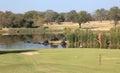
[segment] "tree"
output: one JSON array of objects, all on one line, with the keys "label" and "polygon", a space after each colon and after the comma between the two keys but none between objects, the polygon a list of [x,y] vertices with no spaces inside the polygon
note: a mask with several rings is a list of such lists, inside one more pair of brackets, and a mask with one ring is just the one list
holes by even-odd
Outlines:
[{"label": "tree", "polygon": [[41,26],[39,27],[43,26],[43,25],[45,22],[45,12],[38,12],[38,14],[35,18],[34,16],[33,22],[34,20],[34,25],[32,26],[36,27]]},{"label": "tree", "polygon": [[11,27],[13,19],[13,13],[9,11],[5,11],[7,12],[1,12],[0,15],[0,26],[3,27]]},{"label": "tree", "polygon": [[0,27],[4,26],[3,25],[3,15],[4,13],[0,11]]},{"label": "tree", "polygon": [[14,28],[18,28],[19,26],[19,28],[24,26],[25,20],[24,19],[24,15],[22,14],[14,14],[14,17],[12,21],[13,21],[12,27]]},{"label": "tree", "polygon": [[78,13],[78,17],[77,22],[79,24],[79,28],[81,28],[81,24],[84,23],[85,23],[91,20],[91,15],[85,11],[82,11]]},{"label": "tree", "polygon": [[120,9],[117,7],[112,7],[109,12],[109,15],[110,19],[114,21],[114,24],[116,28],[116,24],[117,26],[119,19],[120,21]]},{"label": "tree", "polygon": [[33,21],[29,20],[28,20],[24,22],[23,27],[28,28],[32,28],[33,27],[32,24],[33,26]]},{"label": "tree", "polygon": [[63,13],[60,13],[57,18],[56,21],[58,24],[61,24],[62,21],[63,23],[65,19]]},{"label": "tree", "polygon": [[36,11],[32,10],[34,11],[29,11],[24,14],[24,16],[25,20],[29,22],[33,22],[33,24],[34,26],[37,22],[40,15],[41,14],[37,11]]},{"label": "tree", "polygon": [[58,13],[52,10],[48,10],[45,12],[45,16],[46,22],[55,22],[56,18],[57,20],[58,14]]},{"label": "tree", "polygon": [[25,13],[24,16],[25,18],[29,20],[33,20],[37,15],[38,17],[38,12],[36,11],[29,11]]},{"label": "tree", "polygon": [[78,15],[76,11],[75,10],[71,10],[71,11],[65,14],[65,21],[72,22],[76,22],[78,18]]},{"label": "tree", "polygon": [[107,19],[108,11],[103,8],[99,9],[97,9],[94,14],[93,16],[94,20],[98,20],[102,22],[102,21]]}]

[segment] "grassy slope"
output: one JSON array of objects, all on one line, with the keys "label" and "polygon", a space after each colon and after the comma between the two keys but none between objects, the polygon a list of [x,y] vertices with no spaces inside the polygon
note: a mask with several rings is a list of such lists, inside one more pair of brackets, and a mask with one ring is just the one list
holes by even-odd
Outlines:
[{"label": "grassy slope", "polygon": [[[26,55],[18,53],[14,53],[2,54],[0,56],[0,72],[3,73],[120,73],[120,50],[111,50],[89,49],[42,49],[38,51],[39,53],[40,54],[32,55]],[[103,55],[102,56],[102,63],[103,64],[99,65],[99,54]]]}]

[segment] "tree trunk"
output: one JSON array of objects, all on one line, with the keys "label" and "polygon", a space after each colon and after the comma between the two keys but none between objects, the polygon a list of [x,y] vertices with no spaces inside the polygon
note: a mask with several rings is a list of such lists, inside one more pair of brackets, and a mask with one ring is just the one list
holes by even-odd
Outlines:
[{"label": "tree trunk", "polygon": [[79,28],[81,28],[81,23],[79,23]]},{"label": "tree trunk", "polygon": [[115,31],[118,23],[119,23],[118,20],[114,20],[115,29]]}]

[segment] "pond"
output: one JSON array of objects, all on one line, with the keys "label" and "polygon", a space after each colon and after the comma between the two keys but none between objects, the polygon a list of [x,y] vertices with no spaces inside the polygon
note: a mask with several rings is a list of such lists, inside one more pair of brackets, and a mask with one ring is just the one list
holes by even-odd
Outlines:
[{"label": "pond", "polygon": [[52,36],[56,37],[60,40],[65,36],[61,34],[60,35],[48,34],[40,34],[38,35],[0,35],[0,49],[31,49],[46,48],[66,48],[66,45],[56,44],[51,44],[45,42],[52,39],[50,38],[54,37]]}]

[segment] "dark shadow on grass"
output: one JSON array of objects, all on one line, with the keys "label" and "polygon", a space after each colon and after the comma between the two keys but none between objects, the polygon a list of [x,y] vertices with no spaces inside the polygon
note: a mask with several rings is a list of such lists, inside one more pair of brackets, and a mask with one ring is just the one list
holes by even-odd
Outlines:
[{"label": "dark shadow on grass", "polygon": [[28,52],[32,52],[30,51],[34,52],[32,51],[38,51],[36,50],[0,50],[0,55],[13,53],[17,53]]},{"label": "dark shadow on grass", "polygon": [[83,27],[85,28],[81,28],[84,29],[96,29],[100,27]]}]

